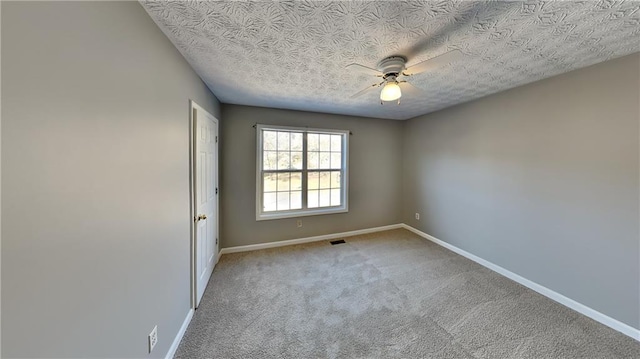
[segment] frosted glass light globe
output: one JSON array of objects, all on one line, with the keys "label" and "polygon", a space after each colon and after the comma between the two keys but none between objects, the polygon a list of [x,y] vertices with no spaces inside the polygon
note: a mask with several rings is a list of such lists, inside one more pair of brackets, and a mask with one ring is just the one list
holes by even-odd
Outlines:
[{"label": "frosted glass light globe", "polygon": [[397,83],[389,82],[383,88],[380,94],[380,99],[383,101],[394,101],[400,98],[401,96],[401,90],[398,84]]}]

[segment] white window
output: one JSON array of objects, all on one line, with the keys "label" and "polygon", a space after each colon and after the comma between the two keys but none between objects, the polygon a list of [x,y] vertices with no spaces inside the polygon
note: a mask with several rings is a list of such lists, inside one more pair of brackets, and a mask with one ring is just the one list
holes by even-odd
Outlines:
[{"label": "white window", "polygon": [[262,220],[347,212],[348,208],[348,147],[349,131],[339,130],[314,129],[279,126],[257,125],[257,196],[256,220]]}]

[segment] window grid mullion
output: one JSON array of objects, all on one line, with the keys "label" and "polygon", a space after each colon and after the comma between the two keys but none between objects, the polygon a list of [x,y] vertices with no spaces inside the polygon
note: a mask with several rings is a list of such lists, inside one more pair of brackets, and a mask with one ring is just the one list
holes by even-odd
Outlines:
[{"label": "window grid mullion", "polygon": [[287,173],[302,172],[302,170],[298,169],[284,169],[282,170],[263,170],[263,173]]},{"label": "window grid mullion", "polygon": [[307,171],[308,173],[307,164],[307,134],[306,130],[303,134],[303,142],[302,157],[303,155],[302,164],[302,208],[306,210],[308,207],[307,203],[308,197],[307,191],[308,187],[307,180]]}]

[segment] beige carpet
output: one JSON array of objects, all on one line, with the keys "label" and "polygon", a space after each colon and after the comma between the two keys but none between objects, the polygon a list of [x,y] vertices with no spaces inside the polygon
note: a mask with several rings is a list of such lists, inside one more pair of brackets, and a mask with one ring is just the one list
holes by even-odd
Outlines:
[{"label": "beige carpet", "polygon": [[347,243],[331,246],[328,241],[252,252],[224,255],[215,269],[209,286],[176,354],[177,358],[640,358],[640,343],[546,298],[469,260],[404,230],[395,230],[346,238]]}]

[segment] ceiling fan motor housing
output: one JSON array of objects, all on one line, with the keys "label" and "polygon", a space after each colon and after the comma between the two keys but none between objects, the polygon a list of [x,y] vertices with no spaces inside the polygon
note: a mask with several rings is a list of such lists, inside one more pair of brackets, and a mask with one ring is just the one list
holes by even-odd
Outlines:
[{"label": "ceiling fan motor housing", "polygon": [[406,59],[400,56],[392,56],[384,59],[379,62],[377,66],[377,69],[384,74],[384,78],[392,76],[397,77],[405,69]]}]

